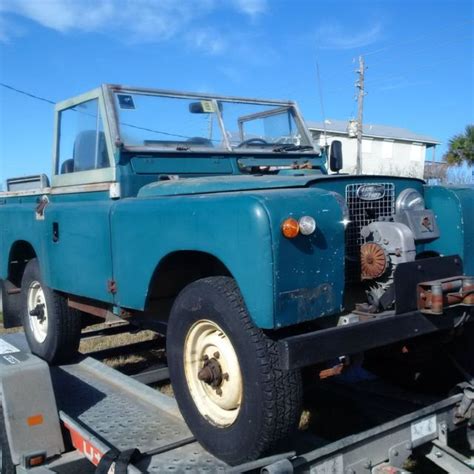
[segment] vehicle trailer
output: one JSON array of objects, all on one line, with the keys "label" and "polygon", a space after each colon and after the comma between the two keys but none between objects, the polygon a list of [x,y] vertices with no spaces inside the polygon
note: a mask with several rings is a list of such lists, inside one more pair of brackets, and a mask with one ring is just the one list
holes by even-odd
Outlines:
[{"label": "vehicle trailer", "polygon": [[[30,353],[23,335],[15,334],[0,337],[1,439],[1,473],[95,473],[211,472],[233,472],[345,474],[389,474],[406,472],[402,468],[413,450],[424,448],[425,457],[449,473],[463,474],[474,472],[474,461],[451,446],[451,439],[461,436],[474,452],[474,385],[467,383],[458,384],[457,393],[360,433],[327,443],[319,437],[296,439],[287,446],[286,452],[276,452],[270,457],[231,467],[204,450],[186,426],[173,399],[122,374],[89,357],[68,365],[53,367]],[[370,407],[370,395],[361,393],[356,396],[367,398],[366,406]],[[351,391],[350,384],[339,389]],[[392,404],[397,404],[397,397],[392,395]]]},{"label": "vehicle trailer", "polygon": [[[0,265],[5,327],[23,326],[32,352],[52,364],[63,364],[76,355],[82,328],[98,320],[123,319],[137,326],[161,331],[167,338],[167,360],[177,403],[191,431],[207,450],[231,465],[261,458],[294,432],[300,418],[303,389],[301,369],[315,366],[322,379],[359,365],[370,350],[383,349],[383,356],[402,351],[409,340],[431,352],[442,342],[454,341],[465,328],[472,327],[474,300],[474,187],[432,187],[417,179],[383,176],[342,175],[341,143],[321,148],[315,145],[295,102],[175,92],[106,84],[98,89],[56,105],[51,183],[43,176],[8,179],[5,193],[0,193]],[[408,378],[412,368],[401,362]],[[474,360],[472,346],[464,354]]]}]

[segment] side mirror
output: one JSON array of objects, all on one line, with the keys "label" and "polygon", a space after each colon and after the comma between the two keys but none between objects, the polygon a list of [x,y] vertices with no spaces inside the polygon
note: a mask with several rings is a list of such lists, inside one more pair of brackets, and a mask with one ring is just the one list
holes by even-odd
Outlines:
[{"label": "side mirror", "polygon": [[330,170],[337,173],[343,168],[343,160],[342,145],[341,141],[335,140],[331,143],[330,152]]}]

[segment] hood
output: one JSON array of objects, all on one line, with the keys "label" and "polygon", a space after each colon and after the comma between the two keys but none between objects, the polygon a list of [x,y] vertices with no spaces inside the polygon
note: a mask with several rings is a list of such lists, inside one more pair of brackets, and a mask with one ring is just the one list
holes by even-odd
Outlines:
[{"label": "hood", "polygon": [[192,178],[184,178],[173,180],[160,181],[149,184],[139,190],[138,197],[168,196],[176,195],[209,194],[209,193],[228,192],[270,189],[303,187],[315,179],[315,176],[283,176],[253,175],[237,176],[227,175],[225,176],[219,176]]}]

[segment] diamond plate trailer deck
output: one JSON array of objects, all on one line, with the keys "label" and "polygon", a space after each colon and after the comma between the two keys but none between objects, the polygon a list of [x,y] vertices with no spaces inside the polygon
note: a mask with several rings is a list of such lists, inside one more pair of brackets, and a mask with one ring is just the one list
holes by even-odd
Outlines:
[{"label": "diamond plate trailer deck", "polygon": [[[194,439],[181,417],[173,399],[90,358],[86,358],[74,364],[52,368],[29,352],[22,334],[13,334],[0,337],[0,385],[2,393],[3,423],[9,444],[9,453],[2,450],[2,472],[15,472],[6,470],[10,453],[17,473],[93,473],[105,453],[124,452],[138,448],[141,454],[134,463],[122,468],[124,472],[252,472],[277,473],[308,472],[318,474],[376,474],[402,472],[401,468],[413,449],[424,446],[427,458],[450,473],[474,473],[474,463],[449,445],[448,440],[456,433],[466,437],[472,451],[474,442],[469,425],[474,424],[473,411],[474,388],[468,384],[459,387],[459,393],[387,422],[366,431],[331,442],[309,436],[294,440],[287,445],[292,451],[236,467],[229,467],[205,451]],[[43,465],[28,468],[27,464],[45,457]],[[114,473],[121,473],[117,465]]]}]

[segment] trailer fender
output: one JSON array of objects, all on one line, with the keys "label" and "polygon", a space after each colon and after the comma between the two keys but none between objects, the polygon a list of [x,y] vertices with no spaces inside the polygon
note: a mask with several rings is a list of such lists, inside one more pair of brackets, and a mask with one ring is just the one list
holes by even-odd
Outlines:
[{"label": "trailer fender", "polygon": [[65,450],[48,364],[37,357],[26,351],[21,349],[13,343],[15,335],[0,337],[0,379],[1,401],[5,422],[5,427],[12,460],[15,465],[19,465],[26,456],[44,454],[47,458],[61,454]]}]

